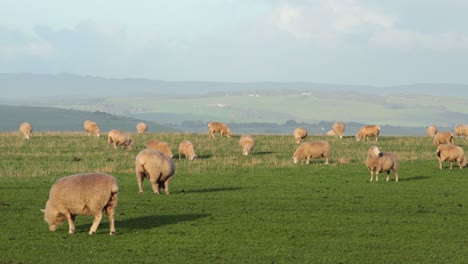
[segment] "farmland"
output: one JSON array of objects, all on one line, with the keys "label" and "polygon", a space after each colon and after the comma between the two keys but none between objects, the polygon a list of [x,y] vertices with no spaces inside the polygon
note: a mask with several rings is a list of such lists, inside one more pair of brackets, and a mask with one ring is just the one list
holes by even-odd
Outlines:
[{"label": "farmland", "polygon": [[[306,140],[326,140],[333,146],[329,165],[324,165],[320,158],[308,164],[293,164],[291,157],[297,145],[290,135],[255,135],[256,145],[251,156],[242,156],[242,150],[238,143],[239,134],[230,139],[216,137],[210,140],[206,134],[167,133],[131,134],[135,144],[132,150],[114,149],[107,146],[106,139],[86,136],[80,132],[34,132],[32,140],[24,140],[16,133],[0,133],[0,252],[0,263],[53,263],[66,261],[72,263],[120,263],[137,262],[141,263],[162,261],[168,263],[466,263],[467,241],[467,170],[450,169],[439,170],[431,138],[383,136],[378,142],[357,142],[351,137],[339,138],[312,136]],[[110,173],[118,179],[120,190],[116,216],[116,236],[108,236],[109,221],[105,215],[95,235],[87,235],[93,218],[87,216],[77,216],[75,235],[68,235],[66,222],[56,232],[50,233],[39,209],[44,208],[51,185],[59,178],[71,174],[95,171]],[[176,174],[170,185],[171,195],[153,195],[148,181],[144,182],[144,193],[139,195],[134,170],[134,158],[150,138],[168,142],[175,154]],[[389,182],[382,181],[369,183],[369,173],[363,164],[369,147],[376,144],[384,151],[396,152],[400,161],[400,181],[396,183],[392,172]],[[177,159],[178,145],[184,138],[194,142],[198,159],[191,161]],[[468,151],[466,139],[456,138],[454,142]],[[350,160],[349,164],[337,164],[339,158]]]}]

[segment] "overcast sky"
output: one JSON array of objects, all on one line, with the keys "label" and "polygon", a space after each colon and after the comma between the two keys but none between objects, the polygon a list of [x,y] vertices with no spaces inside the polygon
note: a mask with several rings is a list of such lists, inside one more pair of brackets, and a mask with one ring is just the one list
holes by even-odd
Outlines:
[{"label": "overcast sky", "polygon": [[145,78],[172,81],[300,81],[347,84],[365,84],[381,86],[417,83],[445,83],[468,84],[468,1],[464,0],[229,0],[142,0],[135,1],[91,0],[70,1],[55,0],[0,0],[0,73],[26,72],[37,73],[69,73],[116,78]]}]

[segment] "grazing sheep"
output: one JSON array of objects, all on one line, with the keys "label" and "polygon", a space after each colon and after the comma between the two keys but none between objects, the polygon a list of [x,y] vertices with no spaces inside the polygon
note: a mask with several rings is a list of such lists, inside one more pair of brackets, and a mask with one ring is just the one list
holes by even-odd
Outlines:
[{"label": "grazing sheep", "polygon": [[227,124],[219,122],[211,122],[208,124],[209,132],[209,137],[215,138],[214,137],[214,133],[215,133],[219,132],[221,137],[223,137],[224,134],[228,138],[232,137],[231,136],[231,131]]},{"label": "grazing sheep", "polygon": [[397,157],[395,153],[387,152],[381,152],[377,146],[373,146],[369,149],[367,158],[365,162],[366,165],[371,174],[370,182],[374,181],[373,180],[373,175],[375,171],[376,182],[378,180],[378,176],[380,172],[387,172],[386,181],[389,181],[389,175],[391,170],[393,170],[395,175],[395,181],[398,182],[398,162]]},{"label": "grazing sheep", "polygon": [[336,134],[333,130],[329,130],[326,134],[326,136],[336,136]]},{"label": "grazing sheep", "polygon": [[342,122],[336,122],[332,125],[332,129],[336,135],[338,135],[340,139],[342,139],[344,135],[345,128],[345,124]]},{"label": "grazing sheep", "polygon": [[355,134],[356,141],[360,141],[362,139],[369,140],[369,137],[375,137],[375,141],[378,141],[378,137],[380,133],[381,129],[380,126],[376,125],[368,125],[360,128],[360,130]]},{"label": "grazing sheep", "polygon": [[32,127],[29,123],[25,122],[24,122],[20,124],[19,131],[24,137],[26,139],[30,139],[32,136]]},{"label": "grazing sheep", "polygon": [[434,137],[437,133],[437,127],[434,125],[430,125],[432,126],[428,126],[426,129],[426,136],[430,137]]},{"label": "grazing sheep", "polygon": [[131,149],[132,147],[132,140],[130,136],[131,135],[123,132],[124,131],[114,129],[108,132],[108,145],[113,144],[115,149],[117,149],[117,146],[121,146],[124,148]]},{"label": "grazing sheep", "polygon": [[467,162],[466,156],[465,156],[463,148],[459,146],[448,144],[440,144],[437,148],[437,149],[436,153],[439,161],[439,167],[442,171],[443,167],[443,162],[446,161],[450,162],[450,169],[454,168],[453,167],[453,162],[456,161],[460,168],[461,169],[466,166]]},{"label": "grazing sheep", "polygon": [[300,128],[296,128],[293,132],[293,135],[296,142],[296,143],[300,143],[302,139],[305,139],[307,137],[308,133],[307,129],[302,127],[298,127]]},{"label": "grazing sheep", "polygon": [[461,137],[466,138],[468,135],[468,125],[458,124],[460,125],[455,126],[454,131],[454,136],[459,137]]},{"label": "grazing sheep", "polygon": [[136,174],[140,193],[144,192],[143,191],[142,184],[144,178],[149,178],[154,193],[159,194],[162,188],[164,188],[166,194],[169,194],[169,183],[174,175],[175,173],[175,166],[173,160],[169,157],[163,153],[159,151],[151,149],[144,149],[136,156],[135,163]]},{"label": "grazing sheep", "polygon": [[143,122],[140,122],[136,125],[137,133],[142,134],[146,133],[148,129],[148,128],[147,124]]},{"label": "grazing sheep", "polygon": [[329,163],[329,157],[331,148],[329,143],[326,141],[314,141],[312,142],[305,142],[300,145],[299,146],[294,153],[292,158],[295,164],[302,160],[306,159],[306,164],[309,164],[309,160],[312,158],[319,158],[324,157],[325,159],[324,165]]},{"label": "grazing sheep", "polygon": [[172,158],[173,156],[173,154],[169,145],[167,142],[165,142],[157,140],[151,140],[146,143],[146,148],[147,148],[160,151]]},{"label": "grazing sheep", "polygon": [[194,147],[193,143],[188,140],[183,140],[179,145],[179,160],[180,160],[182,155],[185,155],[186,159],[190,160],[191,161],[197,157],[197,156],[195,153]]},{"label": "grazing sheep", "polygon": [[247,156],[248,155],[250,154],[255,144],[255,142],[254,138],[250,135],[242,135],[239,141],[239,143],[241,146],[243,150],[243,155]]},{"label": "grazing sheep", "polygon": [[453,144],[453,135],[452,133],[448,131],[444,131],[444,132],[437,133],[434,137],[433,142],[436,147],[440,145],[441,144]]},{"label": "grazing sheep", "polygon": [[93,134],[97,136],[98,137],[100,137],[100,130],[96,122],[89,120],[85,120],[83,125],[84,129],[88,134],[88,135],[92,135]]},{"label": "grazing sheep", "polygon": [[56,181],[50,190],[49,197],[45,209],[41,209],[44,213],[44,220],[48,223],[50,232],[54,230],[67,219],[69,224],[69,233],[72,234],[76,231],[74,221],[77,215],[89,215],[94,216],[94,220],[89,232],[90,235],[95,233],[102,218],[102,213],[104,209],[109,218],[110,230],[110,235],[115,234],[114,217],[114,211],[117,205],[118,197],[118,188],[117,181],[113,176],[103,173],[90,173],[86,174],[78,174],[64,177]]}]

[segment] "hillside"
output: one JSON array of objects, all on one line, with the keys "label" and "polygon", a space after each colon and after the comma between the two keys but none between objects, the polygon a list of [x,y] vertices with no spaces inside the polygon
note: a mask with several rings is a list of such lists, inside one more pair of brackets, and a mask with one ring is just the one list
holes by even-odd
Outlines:
[{"label": "hillside", "polygon": [[[83,131],[83,122],[87,119],[94,120],[99,124],[101,131],[108,131],[112,129],[121,129],[125,131],[133,132],[137,131],[135,127],[140,120],[132,118],[117,116],[102,112],[92,112],[44,107],[27,107],[0,105],[0,118],[1,122],[0,131],[3,132],[17,131],[21,122],[28,122],[32,124],[34,131]],[[150,121],[145,121],[149,127],[149,132],[173,132],[178,130]]]}]

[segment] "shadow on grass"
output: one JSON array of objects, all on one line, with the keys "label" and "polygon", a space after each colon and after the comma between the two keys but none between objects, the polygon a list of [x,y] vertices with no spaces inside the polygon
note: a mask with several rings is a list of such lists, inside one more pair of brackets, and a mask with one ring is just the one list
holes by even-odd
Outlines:
[{"label": "shadow on grass", "polygon": [[181,190],[180,193],[205,193],[216,192],[233,191],[240,190],[243,188],[237,187],[228,187],[226,188],[211,188],[192,190]]},{"label": "shadow on grass", "polygon": [[427,176],[413,176],[415,177],[404,178],[400,178],[399,181],[406,181],[421,180],[425,180],[431,178]]},{"label": "shadow on grass", "polygon": [[209,216],[209,214],[178,214],[174,215],[151,215],[122,220],[116,220],[116,227],[117,231],[124,232],[133,232],[139,230],[156,228],[162,226],[176,224],[182,222],[192,221]]},{"label": "shadow on grass", "polygon": [[273,154],[276,152],[270,151],[264,151],[260,152],[252,152],[251,155],[256,155],[254,156],[258,155],[262,155]]}]

